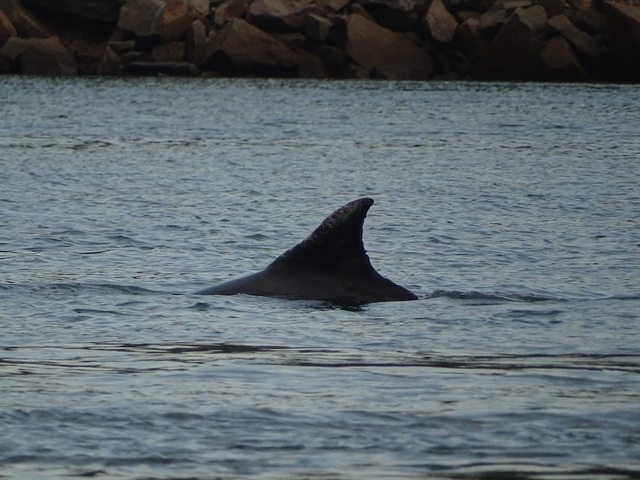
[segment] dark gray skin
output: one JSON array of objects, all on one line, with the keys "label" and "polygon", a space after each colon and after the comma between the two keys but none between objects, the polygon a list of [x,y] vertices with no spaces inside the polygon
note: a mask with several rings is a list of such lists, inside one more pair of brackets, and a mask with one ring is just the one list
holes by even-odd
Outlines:
[{"label": "dark gray skin", "polygon": [[349,203],[334,212],[313,232],[302,242],[284,253],[265,269],[257,273],[201,290],[194,293],[205,295],[227,295],[242,294],[289,299],[300,299],[326,301],[339,305],[353,306],[376,302],[415,300],[418,297],[408,290],[383,277],[373,268],[367,255],[362,241],[363,225],[366,215],[373,202],[371,198],[363,198]]}]

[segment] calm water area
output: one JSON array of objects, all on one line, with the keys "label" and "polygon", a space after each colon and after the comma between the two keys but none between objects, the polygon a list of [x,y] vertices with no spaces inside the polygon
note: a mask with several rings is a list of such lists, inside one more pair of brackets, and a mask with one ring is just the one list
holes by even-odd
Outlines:
[{"label": "calm water area", "polygon": [[[15,480],[84,478],[109,479],[640,479],[640,87],[631,85],[297,81],[287,80],[32,78],[0,77],[0,478]],[[196,296],[190,292],[261,269],[302,239],[336,208],[363,195],[375,199],[364,226],[364,243],[378,272],[418,294],[420,300],[340,308],[324,303],[245,296]]]}]

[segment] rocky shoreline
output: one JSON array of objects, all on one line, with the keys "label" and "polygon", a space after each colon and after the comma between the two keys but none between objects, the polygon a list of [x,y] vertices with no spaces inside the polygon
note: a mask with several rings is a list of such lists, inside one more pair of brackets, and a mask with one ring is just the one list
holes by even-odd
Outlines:
[{"label": "rocky shoreline", "polygon": [[633,0],[622,2],[607,0],[307,0],[0,0],[0,73],[36,75],[125,75],[242,76],[359,79],[411,79],[640,82],[640,6]]}]

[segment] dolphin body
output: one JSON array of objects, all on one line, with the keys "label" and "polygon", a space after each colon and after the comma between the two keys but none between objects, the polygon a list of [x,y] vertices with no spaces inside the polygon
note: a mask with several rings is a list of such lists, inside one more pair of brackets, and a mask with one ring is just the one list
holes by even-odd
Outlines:
[{"label": "dolphin body", "polygon": [[242,294],[289,299],[299,299],[325,301],[339,305],[354,306],[375,302],[414,300],[418,297],[408,290],[381,276],[372,266],[362,241],[363,225],[367,213],[374,201],[369,198],[362,198],[346,204],[334,212],[302,242],[285,252],[262,271],[195,292],[202,295],[227,295]]}]

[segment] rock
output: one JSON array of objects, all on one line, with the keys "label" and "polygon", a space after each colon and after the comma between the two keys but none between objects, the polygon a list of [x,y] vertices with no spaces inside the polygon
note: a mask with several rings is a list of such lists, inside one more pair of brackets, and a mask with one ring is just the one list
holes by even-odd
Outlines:
[{"label": "rock", "polygon": [[304,0],[253,0],[248,7],[246,15],[246,20],[250,23],[266,30],[301,30],[304,26],[306,16],[311,8],[311,4]]},{"label": "rock", "polygon": [[611,37],[613,52],[617,59],[621,70],[628,79],[636,81],[640,81],[640,7],[636,6],[631,6],[608,1],[604,3],[604,11],[609,27]]},{"label": "rock", "polygon": [[10,20],[2,10],[0,10],[0,47],[11,37],[17,36],[17,32]]},{"label": "rock", "polygon": [[567,39],[577,50],[579,52],[590,58],[596,58],[602,56],[605,52],[594,38],[583,32],[573,25],[569,19],[563,15],[558,15],[548,20],[548,25]]},{"label": "rock", "polygon": [[490,9],[479,17],[479,21],[478,28],[491,38],[494,38],[507,21],[510,15],[501,2],[496,2]]},{"label": "rock", "polygon": [[544,70],[539,56],[542,46],[538,41],[537,36],[544,28],[546,24],[546,12],[542,6],[536,6],[525,9],[517,8],[511,15],[494,40],[490,48],[470,69],[470,75],[478,79],[495,80],[539,80],[544,78]]},{"label": "rock", "polygon": [[337,13],[344,9],[350,2],[350,0],[326,0],[322,6],[325,11],[333,13]]},{"label": "rock", "polygon": [[432,59],[426,51],[420,48],[403,35],[392,31],[366,19],[359,15],[353,14],[348,17],[346,52],[356,63],[372,76],[380,76],[391,79],[428,79],[433,69]]},{"label": "rock", "polygon": [[416,0],[360,0],[359,3],[367,7],[374,5],[382,5],[392,10],[404,12],[410,12],[414,10],[416,6]]},{"label": "rock", "polygon": [[300,49],[295,52],[298,58],[298,68],[297,73],[299,78],[330,78],[331,74],[325,64],[316,56],[306,50]]},{"label": "rock", "polygon": [[164,41],[174,40],[183,36],[193,21],[199,16],[187,0],[129,0],[121,7],[118,28],[129,31],[140,37],[160,36]]},{"label": "rock", "polygon": [[52,13],[62,16],[71,16],[80,19],[98,21],[108,23],[116,23],[118,20],[120,7],[125,0],[22,0],[22,3],[27,7],[34,10]]},{"label": "rock", "polygon": [[568,11],[566,15],[575,26],[586,33],[593,35],[604,35],[607,30],[607,19],[603,13],[594,8],[587,8],[585,9]]},{"label": "rock", "polygon": [[545,67],[547,79],[553,81],[586,81],[590,80],[590,76],[575,54],[573,50],[564,37],[553,37],[547,41],[541,53],[541,59]]},{"label": "rock", "polygon": [[199,19],[193,21],[187,32],[187,49],[186,56],[187,60],[196,64],[199,66],[207,44],[207,32],[206,27],[203,21]]},{"label": "rock", "polygon": [[52,37],[45,39],[36,38],[34,39],[25,39],[17,37],[10,37],[0,50],[0,57],[4,57],[13,63],[18,63],[20,73],[31,75],[74,75],[78,72],[75,60],[72,54],[62,45],[57,37]]},{"label": "rock", "polygon": [[304,27],[304,32],[306,36],[312,40],[319,42],[326,42],[333,25],[330,19],[312,13],[306,16]]},{"label": "rock", "polygon": [[449,43],[451,42],[458,27],[458,23],[454,16],[449,13],[445,8],[441,0],[432,0],[431,4],[428,9],[425,18],[425,22],[432,37],[434,39],[442,43]]},{"label": "rock", "polygon": [[215,11],[215,17],[214,24],[221,26],[225,24],[229,19],[242,17],[245,13],[248,7],[248,0],[225,0]]},{"label": "rock", "polygon": [[293,51],[271,36],[242,19],[232,19],[223,27],[205,52],[205,66],[221,73],[228,74],[248,73],[262,75],[266,74],[283,75],[291,74],[291,68],[297,64],[297,56]]},{"label": "rock", "polygon": [[174,63],[183,62],[185,55],[185,42],[174,41],[155,46],[152,51],[151,54],[152,61],[159,63]]},{"label": "rock", "polygon": [[108,46],[113,50],[113,52],[120,55],[127,52],[135,49],[136,45],[134,40],[115,40],[108,42]]},{"label": "rock", "polygon": [[565,8],[565,0],[536,0],[537,4],[542,6],[545,10],[548,18],[558,15],[563,13]]},{"label": "rock", "polygon": [[158,28],[163,39],[166,41],[178,39],[184,35],[191,24],[198,16],[196,10],[192,7],[190,2],[186,0],[169,0],[161,11]]},{"label": "rock", "polygon": [[194,11],[200,16],[205,16],[209,15],[210,11],[210,0],[190,0],[188,2]]},{"label": "rock", "polygon": [[102,56],[101,60],[99,64],[97,73],[100,75],[118,75],[122,74],[123,70],[123,62],[121,57],[109,46],[107,46]]},{"label": "rock", "polygon": [[124,65],[124,73],[135,75],[160,75],[158,74],[174,76],[193,76],[197,75],[198,71],[197,67],[193,64],[188,62],[163,62],[159,63],[155,62],[145,62],[129,62]]},{"label": "rock", "polygon": [[489,49],[491,44],[480,29],[480,19],[475,17],[469,17],[457,28],[453,41],[454,45],[463,53],[467,60],[474,62],[484,55]]},{"label": "rock", "polygon": [[50,32],[45,28],[29,13],[23,8],[18,0],[0,0],[0,11],[3,11],[15,29],[19,37],[26,38],[47,38],[51,36]]},{"label": "rock", "polygon": [[163,0],[128,0],[121,8],[117,26],[121,29],[129,31],[137,36],[142,37],[150,36],[159,34],[159,30],[157,24],[157,20],[165,3]]},{"label": "rock", "polygon": [[414,11],[416,4],[414,0],[362,0],[357,4],[352,4],[352,13],[359,13],[353,7],[357,5],[361,5],[368,16],[372,17],[373,20],[380,25],[398,31],[407,31],[412,29],[418,24],[418,15]]}]

